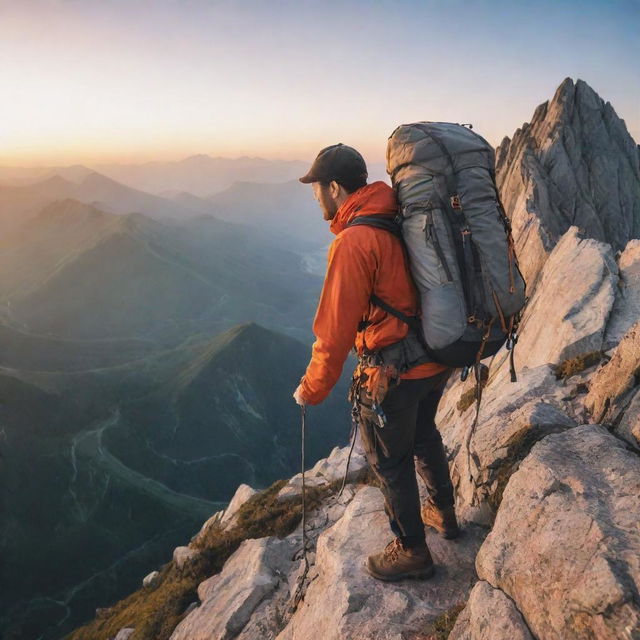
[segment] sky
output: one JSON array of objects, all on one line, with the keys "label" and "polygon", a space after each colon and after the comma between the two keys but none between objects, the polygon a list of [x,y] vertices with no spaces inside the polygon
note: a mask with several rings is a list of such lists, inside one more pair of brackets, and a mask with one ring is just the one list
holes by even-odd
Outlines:
[{"label": "sky", "polygon": [[422,120],[468,122],[494,145],[530,119],[536,106],[550,98],[566,76],[583,79],[606,101],[610,101],[637,142],[640,135],[640,0],[535,0],[390,0],[234,0],[0,0],[0,165],[31,166],[51,164],[177,160],[197,153],[233,157],[246,155],[283,159],[311,160],[322,147],[339,141],[357,147],[368,161],[383,161],[387,137],[398,124]]}]

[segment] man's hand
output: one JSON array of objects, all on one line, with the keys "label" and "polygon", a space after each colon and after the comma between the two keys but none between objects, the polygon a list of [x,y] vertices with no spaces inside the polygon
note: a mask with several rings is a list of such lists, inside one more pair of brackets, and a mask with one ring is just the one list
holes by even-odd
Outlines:
[{"label": "man's hand", "polygon": [[299,385],[295,391],[293,395],[293,397],[297,404],[303,407],[306,403],[303,396],[302,397],[302,392],[301,385]]}]

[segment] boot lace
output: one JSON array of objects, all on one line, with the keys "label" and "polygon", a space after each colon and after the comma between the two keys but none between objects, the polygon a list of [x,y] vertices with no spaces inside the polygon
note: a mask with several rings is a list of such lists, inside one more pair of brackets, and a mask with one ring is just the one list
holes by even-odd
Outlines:
[{"label": "boot lace", "polygon": [[401,539],[397,537],[394,539],[385,547],[384,554],[385,559],[391,562],[395,561],[399,557],[400,552],[404,550]]}]

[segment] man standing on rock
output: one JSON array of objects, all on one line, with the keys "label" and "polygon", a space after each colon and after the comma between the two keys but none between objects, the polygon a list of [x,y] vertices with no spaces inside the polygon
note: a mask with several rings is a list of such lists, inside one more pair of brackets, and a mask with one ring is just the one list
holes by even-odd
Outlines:
[{"label": "man standing on rock", "polygon": [[[299,180],[311,184],[324,215],[336,237],[329,249],[326,275],[313,326],[315,337],[311,360],[294,395],[297,404],[318,404],[324,400],[339,378],[349,352],[354,345],[358,358],[350,393],[354,416],[360,430],[367,460],[380,482],[390,526],[396,537],[379,553],[369,556],[365,567],[374,578],[391,581],[410,577],[427,578],[434,574],[434,564],[425,539],[424,523],[433,527],[446,538],[456,537],[459,532],[454,510],[454,495],[444,448],[434,420],[439,400],[452,369],[437,363],[424,361],[414,366],[407,366],[408,354],[416,344],[416,337],[402,317],[409,318],[416,315],[419,303],[401,240],[386,228],[380,228],[377,220],[387,221],[397,216],[398,208],[393,190],[381,180],[367,185],[367,169],[363,157],[354,149],[341,143],[321,149],[309,172]],[[418,471],[426,484],[431,498],[421,509],[414,456]],[[379,354],[386,353],[383,365]]]}]

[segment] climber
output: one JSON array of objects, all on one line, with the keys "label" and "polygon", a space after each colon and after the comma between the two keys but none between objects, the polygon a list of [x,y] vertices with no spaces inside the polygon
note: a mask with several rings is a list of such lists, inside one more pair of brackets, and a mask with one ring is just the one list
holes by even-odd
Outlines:
[{"label": "climber", "polygon": [[[339,378],[350,349],[355,346],[358,359],[350,390],[355,426],[359,428],[367,460],[380,482],[390,526],[396,537],[379,553],[369,556],[365,567],[373,577],[389,581],[410,577],[429,578],[434,572],[433,561],[426,542],[424,524],[434,527],[443,537],[452,538],[459,534],[454,508],[454,494],[442,440],[434,421],[438,403],[452,369],[424,358],[410,359],[418,340],[405,320],[416,315],[418,302],[401,239],[378,225],[397,217],[397,205],[393,190],[381,180],[367,185],[367,169],[363,157],[352,147],[337,143],[321,150],[308,173],[298,180],[312,184],[314,194],[335,238],[329,249],[326,274],[313,325],[315,337],[311,360],[294,394],[297,404],[314,405],[323,401]],[[421,508],[413,457],[430,495]],[[405,321],[379,305],[401,311]]]}]

